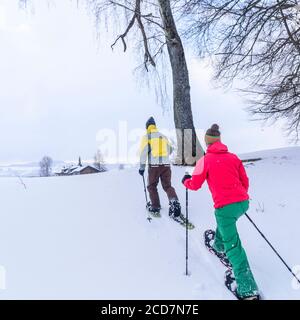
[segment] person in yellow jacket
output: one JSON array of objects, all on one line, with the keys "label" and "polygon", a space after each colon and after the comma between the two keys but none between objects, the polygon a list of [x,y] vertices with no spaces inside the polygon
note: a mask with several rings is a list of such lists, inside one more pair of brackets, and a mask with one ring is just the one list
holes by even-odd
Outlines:
[{"label": "person in yellow jacket", "polygon": [[160,179],[163,189],[167,194],[169,201],[169,216],[175,219],[181,216],[181,207],[175,190],[171,184],[171,169],[169,157],[173,150],[166,136],[158,131],[156,125],[154,118],[150,117],[146,123],[146,128],[147,132],[142,139],[140,149],[140,165],[139,174],[143,176],[145,171],[146,165],[148,162],[148,183],[147,187],[151,202],[147,204],[147,208],[151,214],[155,216],[159,215],[161,207],[160,200],[157,188]]}]

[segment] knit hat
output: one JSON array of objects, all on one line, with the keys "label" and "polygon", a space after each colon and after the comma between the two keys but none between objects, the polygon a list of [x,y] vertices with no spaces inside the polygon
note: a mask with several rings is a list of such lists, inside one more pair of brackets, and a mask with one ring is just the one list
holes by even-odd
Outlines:
[{"label": "knit hat", "polygon": [[150,117],[146,123],[146,128],[147,130],[149,126],[152,125],[156,125],[155,121],[153,117]]},{"label": "knit hat", "polygon": [[205,137],[205,141],[207,145],[213,144],[215,142],[220,140],[221,138],[221,134],[219,130],[219,126],[217,124],[213,124],[206,132]]}]

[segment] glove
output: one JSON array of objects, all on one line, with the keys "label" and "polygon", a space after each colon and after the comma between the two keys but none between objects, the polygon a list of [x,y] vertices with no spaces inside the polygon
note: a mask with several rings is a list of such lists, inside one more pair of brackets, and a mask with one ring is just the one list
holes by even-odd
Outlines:
[{"label": "glove", "polygon": [[142,177],[144,175],[145,169],[139,169],[139,173]]},{"label": "glove", "polygon": [[184,184],[184,183],[187,179],[191,179],[193,177],[191,175],[187,174],[186,173],[182,179],[182,184]]}]

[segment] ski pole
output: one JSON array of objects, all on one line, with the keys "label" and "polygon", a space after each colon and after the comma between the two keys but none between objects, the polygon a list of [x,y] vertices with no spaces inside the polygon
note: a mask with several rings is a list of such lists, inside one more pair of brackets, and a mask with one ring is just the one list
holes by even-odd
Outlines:
[{"label": "ski pole", "polygon": [[146,202],[146,206],[148,204],[148,200],[147,196],[146,187],[144,175],[142,176],[143,180],[144,190]]},{"label": "ski pole", "polygon": [[298,282],[299,284],[300,282],[300,281],[296,274],[295,274],[285,261],[280,255],[277,251],[264,235],[259,229],[253,221],[249,216],[247,213],[245,214],[248,219],[260,234],[263,238],[268,244],[275,253],[283,263],[290,272],[295,278]]},{"label": "ski pole", "polygon": [[[146,186],[144,175],[142,177],[143,179],[144,191],[146,203],[146,209],[148,204],[148,199],[147,195]],[[150,223],[152,219],[150,216],[148,212],[148,216],[147,219]]]},{"label": "ski pole", "polygon": [[[186,188],[186,276],[188,276],[188,188]],[[185,174],[187,175],[190,173],[186,172]]]}]

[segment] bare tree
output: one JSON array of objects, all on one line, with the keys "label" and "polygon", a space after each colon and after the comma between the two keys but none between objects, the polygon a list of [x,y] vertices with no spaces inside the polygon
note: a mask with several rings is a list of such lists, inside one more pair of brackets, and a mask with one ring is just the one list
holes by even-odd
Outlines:
[{"label": "bare tree", "polygon": [[100,172],[104,172],[107,171],[107,168],[106,168],[103,156],[100,150],[98,149],[95,155],[94,156],[94,165]]},{"label": "bare tree", "polygon": [[48,156],[44,156],[40,162],[39,164],[40,166],[40,176],[42,177],[46,177],[50,176],[52,172],[52,168],[53,160]]},{"label": "bare tree", "polygon": [[173,104],[174,120],[177,137],[177,152],[176,163],[186,165],[186,164],[193,165],[204,153],[196,134],[194,126],[191,103],[189,75],[186,61],[184,48],[176,24],[176,18],[173,12],[177,7],[178,1],[162,0],[87,0],[95,15],[98,22],[105,16],[108,24],[112,24],[112,17],[114,13],[119,21],[121,16],[125,25],[123,31],[117,36],[112,48],[119,42],[121,42],[125,53],[129,40],[142,51],[144,69],[148,71],[152,68],[157,68],[162,61],[162,56],[166,47],[172,72],[173,88]]},{"label": "bare tree", "polygon": [[216,0],[185,0],[183,13],[188,20],[188,27],[185,34],[189,38],[198,41],[200,56],[213,56],[215,71],[215,79],[220,80],[222,84],[229,85],[233,84],[235,79],[240,79],[247,84],[241,89],[250,96],[250,112],[254,115],[258,115],[260,119],[271,120],[286,119],[288,133],[292,133],[292,137],[298,139],[300,116],[300,42],[299,1],[295,0],[247,0],[243,1],[231,0],[224,1]]},{"label": "bare tree", "polygon": [[[184,165],[192,165],[202,156],[204,152],[196,135],[193,118],[191,103],[189,75],[186,61],[184,48],[179,34],[177,28],[177,21],[180,16],[173,13],[182,8],[180,0],[173,1],[168,0],[85,0],[88,6],[95,16],[97,24],[104,22],[107,28],[111,31],[118,25],[122,25],[122,29],[116,37],[115,41],[111,44],[112,50],[118,43],[122,44],[124,52],[127,50],[129,41],[132,47],[137,47],[143,58],[143,69],[152,74],[150,69],[161,70],[166,68],[160,64],[166,48],[172,72],[173,94],[173,106],[174,120],[177,138],[177,152],[176,163]],[[18,0],[24,3],[29,1],[23,0]]]}]

